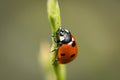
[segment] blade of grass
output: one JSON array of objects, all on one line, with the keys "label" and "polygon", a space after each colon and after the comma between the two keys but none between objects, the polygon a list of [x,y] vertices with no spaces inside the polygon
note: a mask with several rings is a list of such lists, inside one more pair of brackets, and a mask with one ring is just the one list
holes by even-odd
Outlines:
[{"label": "blade of grass", "polygon": [[[56,37],[57,39],[56,32],[59,28],[61,23],[60,16],[60,9],[58,3],[58,1],[56,0],[48,0],[47,5],[48,18],[50,22],[52,33],[52,35]],[[56,63],[54,63],[53,66],[55,72],[56,78],[58,80],[65,80],[66,78],[66,70],[65,65]],[[51,62],[53,63],[55,61],[57,53],[57,51],[55,51],[51,53]],[[57,44],[55,43],[53,37],[52,39],[52,48],[51,49],[53,50],[57,48]]]}]

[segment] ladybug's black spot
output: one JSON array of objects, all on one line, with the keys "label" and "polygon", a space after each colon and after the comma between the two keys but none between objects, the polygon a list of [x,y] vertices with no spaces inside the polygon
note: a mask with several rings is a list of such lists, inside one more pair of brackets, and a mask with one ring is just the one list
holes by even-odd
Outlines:
[{"label": "ladybug's black spot", "polygon": [[76,44],[74,40],[72,43],[72,47],[74,47]]},{"label": "ladybug's black spot", "polygon": [[61,53],[61,56],[65,56],[65,53]]},{"label": "ladybug's black spot", "polygon": [[70,56],[71,58],[75,56],[75,54],[73,54]]}]

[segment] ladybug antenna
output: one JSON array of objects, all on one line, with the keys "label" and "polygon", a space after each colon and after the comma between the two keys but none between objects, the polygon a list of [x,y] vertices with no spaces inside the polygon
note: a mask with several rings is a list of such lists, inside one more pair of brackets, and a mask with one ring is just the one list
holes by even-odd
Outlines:
[{"label": "ladybug antenna", "polygon": [[60,24],[60,28],[62,25],[63,24]]},{"label": "ladybug antenna", "polygon": [[62,29],[61,25],[59,29]]}]

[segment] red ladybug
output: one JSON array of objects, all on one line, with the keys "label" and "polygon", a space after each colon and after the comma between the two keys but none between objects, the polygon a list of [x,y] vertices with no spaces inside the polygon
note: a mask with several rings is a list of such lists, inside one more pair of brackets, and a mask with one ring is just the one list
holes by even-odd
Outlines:
[{"label": "red ladybug", "polygon": [[78,51],[78,48],[75,37],[72,35],[71,34],[69,30],[63,28],[59,28],[56,33],[56,34],[58,38],[58,40],[56,41],[58,45],[58,50],[57,51],[58,53],[56,59],[59,64],[63,64],[68,63],[75,59],[77,55]]}]

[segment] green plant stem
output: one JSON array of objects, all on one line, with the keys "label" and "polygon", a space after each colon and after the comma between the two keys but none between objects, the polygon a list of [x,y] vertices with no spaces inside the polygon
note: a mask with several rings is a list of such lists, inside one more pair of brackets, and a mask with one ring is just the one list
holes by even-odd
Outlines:
[{"label": "green plant stem", "polygon": [[[56,32],[59,28],[61,23],[60,16],[60,11],[59,7],[58,2],[57,0],[48,0],[47,6],[48,16],[50,23],[52,31],[52,35],[57,38]],[[51,62],[52,60],[54,71],[55,71],[56,79],[59,80],[65,80],[66,76],[65,72],[66,74],[65,70],[66,71],[65,69],[65,65],[60,64],[56,63],[53,63],[55,60],[57,55],[57,51],[55,51],[51,53]],[[57,44],[55,43],[53,37],[52,40],[52,50],[56,49],[57,48]]]},{"label": "green plant stem", "polygon": [[60,20],[60,12],[58,2],[57,0],[48,0],[47,8],[48,12],[48,17],[50,21],[52,32],[54,35],[55,33],[58,29],[60,26],[61,21]]}]

